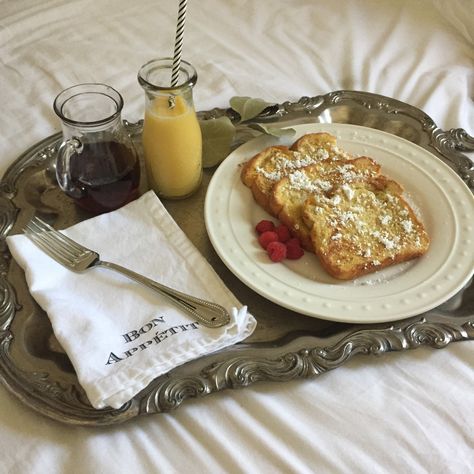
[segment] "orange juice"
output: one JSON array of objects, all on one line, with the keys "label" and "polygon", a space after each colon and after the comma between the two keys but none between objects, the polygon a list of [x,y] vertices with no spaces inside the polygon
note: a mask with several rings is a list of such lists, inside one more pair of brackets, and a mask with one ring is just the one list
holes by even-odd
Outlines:
[{"label": "orange juice", "polygon": [[178,95],[173,97],[174,105],[170,105],[169,95],[161,95],[154,98],[148,105],[145,115],[143,133],[143,142],[146,168],[150,187],[161,196],[168,198],[179,198],[187,196],[196,190],[201,182],[202,172],[202,140],[200,127],[193,107],[187,103],[184,97]]}]

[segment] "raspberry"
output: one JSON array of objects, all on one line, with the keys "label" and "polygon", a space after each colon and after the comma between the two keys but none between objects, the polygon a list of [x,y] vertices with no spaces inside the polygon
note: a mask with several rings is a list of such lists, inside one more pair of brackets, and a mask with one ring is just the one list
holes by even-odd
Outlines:
[{"label": "raspberry", "polygon": [[304,255],[304,251],[301,247],[299,240],[296,238],[294,238],[289,240],[286,244],[287,249],[287,253],[286,257],[291,260],[296,260],[300,258]]},{"label": "raspberry", "polygon": [[274,223],[272,221],[263,219],[265,220],[262,220],[256,225],[255,230],[260,234],[261,234],[267,231],[274,231],[275,229]]},{"label": "raspberry", "polygon": [[268,243],[267,250],[267,252],[270,258],[273,262],[279,262],[286,258],[287,253],[287,249],[285,244],[281,242],[275,241]]},{"label": "raspberry", "polygon": [[279,241],[282,242],[287,242],[291,237],[290,231],[289,230],[287,226],[283,224],[281,224],[275,228],[275,231],[278,235]]},{"label": "raspberry", "polygon": [[287,249],[287,253],[286,257],[291,260],[296,260],[300,258],[304,255],[304,251],[301,247],[297,246],[288,246]]},{"label": "raspberry", "polygon": [[287,247],[288,246],[296,246],[301,247],[301,244],[299,239],[295,237],[294,237],[290,239],[286,242]]},{"label": "raspberry", "polygon": [[258,240],[261,246],[265,249],[267,249],[268,245],[272,242],[278,241],[278,236],[276,232],[272,231],[264,231],[258,238]]}]

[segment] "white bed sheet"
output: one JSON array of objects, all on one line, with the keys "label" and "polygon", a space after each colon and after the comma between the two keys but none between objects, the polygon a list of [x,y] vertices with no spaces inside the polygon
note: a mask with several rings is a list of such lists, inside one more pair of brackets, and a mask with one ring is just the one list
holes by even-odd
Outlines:
[{"label": "white bed sheet", "polygon": [[[140,418],[116,427],[86,428],[63,425],[35,413],[0,387],[0,473],[223,472],[398,472],[462,473],[474,470],[474,342],[462,342],[440,350],[422,348],[410,352],[356,358],[336,370],[315,379],[283,383],[261,383],[243,390],[231,390],[187,403],[172,413]],[[231,96],[244,95],[280,102],[342,89],[362,90],[390,96],[423,109],[442,129],[461,128],[474,135],[474,5],[472,0],[345,0],[326,2],[319,0],[189,0],[184,55],[198,70],[199,78],[195,91],[196,107],[201,110],[227,106]],[[103,81],[118,89],[125,98],[124,118],[137,121],[143,113],[143,94],[135,78],[139,67],[150,58],[171,55],[178,0],[94,0],[0,0],[0,134],[0,175],[27,147],[61,129],[50,105],[61,89],[80,82]]]}]

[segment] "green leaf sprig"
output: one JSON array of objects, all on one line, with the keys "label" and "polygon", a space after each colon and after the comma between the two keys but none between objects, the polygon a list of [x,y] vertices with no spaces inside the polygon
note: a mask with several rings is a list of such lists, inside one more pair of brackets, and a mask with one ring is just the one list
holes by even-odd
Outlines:
[{"label": "green leaf sprig", "polygon": [[234,124],[226,115],[218,118],[209,120],[201,120],[200,124],[202,136],[202,153],[203,167],[206,168],[212,167],[217,165],[229,154],[236,130]]},{"label": "green leaf sprig", "polygon": [[263,100],[262,99],[246,97],[239,97],[237,96],[230,99],[230,105],[232,109],[239,113],[240,117],[240,122],[244,122],[248,120],[252,119],[259,115],[264,110],[268,107],[274,105]]},{"label": "green leaf sprig", "polygon": [[[257,99],[248,97],[234,97],[230,99],[230,105],[233,110],[239,114],[240,118],[235,125],[228,116],[224,116],[208,120],[201,120],[200,123],[203,140],[203,165],[206,169],[217,165],[227,157],[230,152],[232,143],[235,136],[237,124],[250,120],[256,117],[268,107],[274,105],[261,99]],[[295,130],[291,128],[282,128],[259,123],[251,123],[247,126],[261,133],[278,137],[295,134]]]}]

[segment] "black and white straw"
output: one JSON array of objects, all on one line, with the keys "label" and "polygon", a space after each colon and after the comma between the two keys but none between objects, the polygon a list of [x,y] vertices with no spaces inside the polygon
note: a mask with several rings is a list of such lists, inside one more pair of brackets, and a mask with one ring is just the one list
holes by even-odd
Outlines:
[{"label": "black and white straw", "polygon": [[184,34],[184,30],[186,17],[187,0],[180,0],[179,5],[176,31],[175,46],[174,50],[172,71],[171,86],[174,87],[178,85],[180,68],[182,50]]}]

